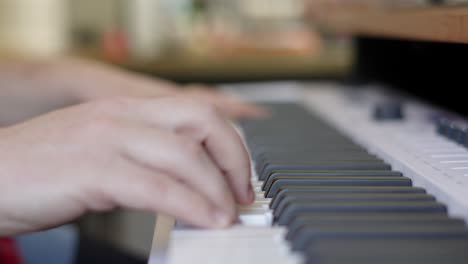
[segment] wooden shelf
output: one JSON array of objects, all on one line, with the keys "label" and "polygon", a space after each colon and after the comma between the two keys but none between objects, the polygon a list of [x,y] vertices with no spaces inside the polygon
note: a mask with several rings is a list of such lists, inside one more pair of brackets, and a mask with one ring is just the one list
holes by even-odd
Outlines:
[{"label": "wooden shelf", "polygon": [[314,56],[240,56],[224,58],[186,58],[162,60],[146,63],[138,62],[130,62],[119,65],[132,70],[156,75],[168,79],[185,82],[222,82],[245,81],[271,79],[299,79],[319,77],[343,77],[349,70],[352,60],[351,51],[346,49],[330,52]]},{"label": "wooden shelf", "polygon": [[113,62],[108,60],[95,50],[83,49],[76,49],[72,55],[102,61],[131,70],[181,82],[230,82],[284,79],[334,78],[341,78],[349,72],[354,58],[351,46],[345,43],[340,45],[328,46],[319,53],[306,55],[269,54],[240,54],[233,56],[219,57],[215,56],[210,57],[190,55],[182,56],[170,56],[148,61],[132,60],[121,62]]},{"label": "wooden shelf", "polygon": [[314,19],[325,28],[340,33],[402,38],[407,39],[448,42],[468,43],[468,6],[459,6],[455,7],[429,7],[425,8],[391,9],[380,8],[370,9],[357,9],[337,8],[324,10],[324,12]]}]

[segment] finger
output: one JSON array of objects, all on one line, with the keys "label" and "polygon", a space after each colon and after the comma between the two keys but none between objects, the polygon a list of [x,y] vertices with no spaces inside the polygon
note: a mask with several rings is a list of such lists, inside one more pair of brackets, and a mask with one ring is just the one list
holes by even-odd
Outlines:
[{"label": "finger", "polygon": [[224,113],[228,116],[235,119],[248,118],[266,118],[269,114],[268,109],[255,105],[238,101],[220,98],[214,104]]},{"label": "finger", "polygon": [[245,102],[235,96],[221,93],[219,91],[199,85],[191,85],[187,90],[186,95],[193,98],[199,99],[206,102],[214,104],[217,107],[224,113],[228,116],[234,118],[243,118],[247,117],[256,118],[260,118],[268,116],[270,114],[266,108],[253,104]]},{"label": "finger", "polygon": [[231,224],[232,220],[228,217],[216,207],[205,197],[198,192],[182,182],[173,179],[164,173],[128,164],[126,167],[121,166],[118,173],[121,176],[113,177],[112,183],[105,186],[106,192],[116,205],[134,209],[166,214],[193,225],[201,227],[220,228],[225,227]]},{"label": "finger", "polygon": [[235,195],[237,201],[243,204],[248,204],[254,201],[254,195],[250,181],[251,176],[250,171],[250,163],[249,156],[242,140],[236,130],[220,116],[215,116],[211,122],[211,128],[204,131],[205,135],[203,136],[206,148],[210,156],[224,173]]},{"label": "finger", "polygon": [[166,98],[146,102],[138,105],[134,111],[139,111],[139,116],[158,126],[163,126],[168,129],[195,139],[205,147],[210,157],[221,171],[226,177],[235,195],[237,201],[244,204],[253,202],[254,196],[250,182],[250,163],[248,154],[241,138],[232,126],[212,107],[190,100],[185,100],[178,98]]},{"label": "finger", "polygon": [[202,146],[192,139],[167,131],[163,131],[146,126],[133,124],[133,127],[128,127],[123,142],[125,142],[125,153],[134,160],[150,168],[168,173],[178,180],[183,182],[206,197],[215,206],[224,212],[228,218],[234,220],[236,213],[236,209],[233,195],[226,181],[221,172],[209,157]]}]

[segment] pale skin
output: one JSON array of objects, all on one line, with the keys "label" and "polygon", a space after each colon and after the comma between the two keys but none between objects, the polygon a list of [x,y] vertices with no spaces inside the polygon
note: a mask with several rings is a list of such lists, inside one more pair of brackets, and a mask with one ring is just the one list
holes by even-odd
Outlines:
[{"label": "pale skin", "polygon": [[[21,63],[11,67],[0,65],[0,129],[0,236],[19,234],[48,228],[69,222],[89,211],[107,211],[117,207],[124,207],[168,214],[195,226],[215,228],[227,227],[237,220],[236,204],[248,204],[254,201],[254,195],[250,182],[250,165],[248,155],[240,137],[226,119],[225,115],[236,117],[265,115],[263,110],[211,91],[180,92],[173,83],[157,81],[104,66],[74,61],[61,64],[48,64],[36,69],[29,64]],[[8,86],[3,81],[9,77]]]},{"label": "pale skin", "polygon": [[86,101],[119,96],[134,97],[187,96],[216,106],[225,115],[232,118],[247,117],[258,117],[266,114],[263,109],[243,102],[236,98],[226,96],[202,85],[188,85],[183,88],[171,82],[159,79],[151,78],[121,70],[117,68],[94,62],[76,59],[66,59],[62,60],[35,62],[13,61],[0,63],[0,126],[11,124],[24,120],[55,109]]}]

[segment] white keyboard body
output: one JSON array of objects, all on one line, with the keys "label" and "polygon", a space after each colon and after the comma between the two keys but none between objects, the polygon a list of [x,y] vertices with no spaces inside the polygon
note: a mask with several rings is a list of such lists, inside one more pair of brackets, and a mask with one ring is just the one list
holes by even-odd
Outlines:
[{"label": "white keyboard body", "polygon": [[[390,164],[395,169],[412,179],[414,186],[422,187],[446,205],[451,216],[462,218],[468,223],[468,150],[438,135],[433,124],[428,117],[438,110],[416,102],[406,101],[404,121],[376,122],[371,117],[373,104],[384,97],[377,89],[369,89],[351,97],[339,85],[332,83],[314,83],[305,85],[297,83],[289,82],[285,83],[254,84],[227,87],[228,92],[234,92],[250,100],[259,101],[293,101],[304,104],[308,108],[317,113],[339,130]],[[240,208],[240,224],[226,230],[205,230],[181,228],[175,228],[170,232],[164,252],[156,248],[151,252],[149,264],[180,264],[184,263],[199,264],[237,263],[254,264],[262,263],[277,264],[288,264],[301,263],[301,256],[292,253],[283,237],[286,231],[283,227],[271,226],[271,213],[268,208],[268,199],[264,198],[260,187],[262,183],[257,181],[254,174],[252,181],[257,191],[257,200],[252,206]]]}]

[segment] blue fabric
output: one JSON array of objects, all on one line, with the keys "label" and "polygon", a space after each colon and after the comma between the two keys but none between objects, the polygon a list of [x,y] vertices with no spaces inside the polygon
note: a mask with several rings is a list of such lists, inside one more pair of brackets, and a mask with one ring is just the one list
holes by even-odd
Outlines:
[{"label": "blue fabric", "polygon": [[72,225],[66,225],[61,227],[56,228],[45,231],[38,232],[22,235],[15,238],[21,254],[24,264],[73,264],[77,253],[79,240],[78,235],[78,231],[76,227]]}]

